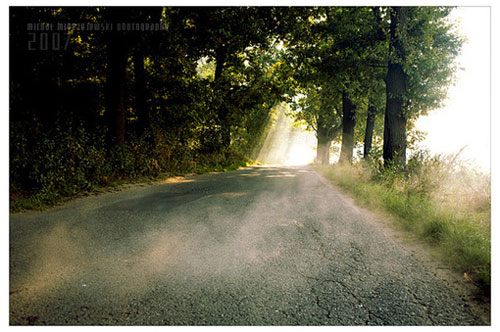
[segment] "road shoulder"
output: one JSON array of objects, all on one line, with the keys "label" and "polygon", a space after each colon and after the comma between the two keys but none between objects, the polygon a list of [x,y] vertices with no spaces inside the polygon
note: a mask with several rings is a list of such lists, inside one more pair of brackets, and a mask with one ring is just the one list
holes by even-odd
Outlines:
[{"label": "road shoulder", "polygon": [[311,166],[311,168],[323,183],[336,190],[344,201],[354,209],[365,216],[367,221],[371,223],[381,230],[383,234],[392,239],[406,252],[418,261],[430,272],[439,279],[443,281],[456,295],[464,300],[469,306],[472,312],[489,325],[491,325],[491,299],[481,294],[479,288],[466,280],[461,272],[457,271],[444,262],[430,245],[420,240],[415,236],[405,231],[399,227],[395,218],[387,212],[370,210],[359,206],[354,200],[339,187],[336,186]]}]

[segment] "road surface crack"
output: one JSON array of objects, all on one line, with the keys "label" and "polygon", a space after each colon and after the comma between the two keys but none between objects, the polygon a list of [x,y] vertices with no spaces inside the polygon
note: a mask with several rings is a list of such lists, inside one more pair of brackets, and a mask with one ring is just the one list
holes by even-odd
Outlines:
[{"label": "road surface crack", "polygon": [[[368,309],[365,305],[363,299],[359,298],[357,294],[351,290],[351,288],[346,285],[342,282],[338,280],[330,279],[326,278],[322,278],[301,274],[304,278],[308,279],[313,280],[320,283],[329,282],[339,286],[344,290],[344,292],[354,299],[358,308],[364,308],[366,316],[365,321],[365,325],[367,325],[375,319],[377,319],[383,323],[387,323],[386,319],[379,316]],[[316,305],[320,308],[326,311],[328,318],[332,318],[332,307],[330,306],[326,307],[320,304],[321,301],[318,295],[316,295]],[[321,292],[322,294],[327,295],[332,295],[327,292]]]}]

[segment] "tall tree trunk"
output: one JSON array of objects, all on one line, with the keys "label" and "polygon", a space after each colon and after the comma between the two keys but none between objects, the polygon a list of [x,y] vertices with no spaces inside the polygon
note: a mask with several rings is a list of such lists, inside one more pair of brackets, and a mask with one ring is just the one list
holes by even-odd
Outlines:
[{"label": "tall tree trunk", "polygon": [[221,132],[222,144],[224,148],[228,149],[230,145],[231,141],[230,136],[231,136],[230,127],[230,116],[229,111],[225,104],[226,89],[226,85],[222,76],[222,71],[224,67],[224,63],[226,59],[226,54],[224,49],[217,49],[216,52],[216,64],[214,80],[216,88],[222,97],[222,100],[219,100],[217,112],[218,116],[219,124],[221,127]]},{"label": "tall tree trunk", "polygon": [[332,140],[331,140],[326,137],[322,136],[318,136],[317,151],[317,155],[316,159],[318,164],[325,165],[329,165],[330,159],[330,148]]},{"label": "tall tree trunk", "polygon": [[[150,107],[147,101],[148,97],[147,80],[144,65],[144,59],[145,55],[144,50],[147,45],[148,36],[141,32],[138,32],[131,35],[129,40],[127,40],[128,44],[135,44],[133,55],[135,83],[134,83],[136,115],[137,113],[139,131],[146,134],[146,139],[154,152],[155,147],[155,139],[152,124]],[[129,13],[128,18],[136,22],[160,23],[163,10],[163,7],[144,7],[139,10],[133,8],[129,8]]]},{"label": "tall tree trunk", "polygon": [[29,12],[27,8],[17,7],[9,7],[10,16],[9,23],[10,30],[9,47],[9,69],[10,73],[9,104],[9,123],[11,124],[16,121],[21,121],[26,123],[33,120],[33,110],[37,102],[37,98],[26,98],[23,96],[31,96],[37,89],[36,83],[33,77],[33,70],[35,66],[37,52],[31,50],[33,46],[29,46],[29,41],[31,37],[27,28],[26,22],[29,22]]},{"label": "tall tree trunk", "polygon": [[328,132],[328,128],[325,127],[322,121],[321,117],[318,117],[316,134],[317,138],[317,154],[316,161],[318,164],[325,165],[329,165],[330,148],[332,140]]},{"label": "tall tree trunk", "polygon": [[149,126],[149,113],[147,109],[146,100],[146,86],[144,68],[144,60],[142,52],[138,46],[134,51],[133,57],[134,62],[135,88],[135,101],[136,113],[141,130],[147,130]]},{"label": "tall tree trunk", "polygon": [[106,111],[110,127],[111,143],[118,145],[123,145],[125,141],[125,122],[126,118],[125,103],[125,82],[127,58],[127,47],[123,36],[113,33],[108,42],[107,76],[106,79]]},{"label": "tall tree trunk", "polygon": [[147,97],[146,80],[144,66],[144,56],[139,46],[134,51],[134,63],[135,85],[135,102],[136,112],[138,117],[139,127],[141,131],[147,133],[148,140],[152,147],[154,148],[155,141],[151,124],[150,111],[147,102]]},{"label": "tall tree trunk", "polygon": [[408,7],[391,7],[390,39],[389,50],[390,58],[386,80],[386,107],[384,123],[384,141],[383,150],[384,166],[394,164],[398,169],[403,170],[406,164],[406,131],[407,119],[404,113],[403,105],[406,92],[406,75],[404,72],[402,64],[404,62],[406,53],[401,39],[404,39],[407,33],[407,25]]},{"label": "tall tree trunk", "polygon": [[376,116],[376,110],[374,106],[370,105],[368,108],[367,120],[366,125],[364,141],[364,151],[363,157],[368,160],[372,146],[373,135],[375,118]]},{"label": "tall tree trunk", "polygon": [[346,91],[343,91],[342,96],[342,109],[343,113],[342,122],[342,140],[341,151],[339,161],[341,163],[347,162],[352,163],[354,143],[355,112],[356,107],[348,96]]},{"label": "tall tree trunk", "polygon": [[215,58],[216,62],[216,66],[215,70],[214,79],[215,82],[219,82],[222,75],[222,71],[224,66],[224,63],[226,59],[226,55],[224,50],[220,48],[216,50],[216,54]]}]

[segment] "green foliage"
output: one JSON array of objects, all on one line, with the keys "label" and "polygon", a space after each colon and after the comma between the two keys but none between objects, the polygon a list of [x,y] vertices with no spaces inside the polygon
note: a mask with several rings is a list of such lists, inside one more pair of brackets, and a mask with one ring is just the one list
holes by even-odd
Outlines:
[{"label": "green foliage", "polygon": [[11,124],[11,146],[16,148],[11,150],[10,171],[11,210],[15,211],[52,205],[72,196],[124,181],[153,179],[170,174],[198,173],[213,170],[227,170],[246,163],[246,157],[233,151],[228,157],[224,154],[200,154],[199,148],[176,144],[161,132],[155,137],[156,145],[154,149],[150,146],[146,137],[135,137],[122,146],[116,146],[108,152],[104,133],[98,134],[91,134],[81,127],[74,129],[69,125],[58,124],[44,134],[37,136],[37,142],[29,144],[23,131],[15,131],[18,126]]},{"label": "green foliage", "polygon": [[465,39],[456,33],[454,22],[449,20],[448,16],[453,8],[449,7],[410,7],[408,26],[408,32],[404,41],[404,47],[407,53],[403,64],[403,68],[408,78],[408,92],[406,98],[406,109],[410,118],[425,114],[430,110],[442,107],[442,101],[446,98],[447,89],[453,82],[454,74],[457,70],[457,64],[455,60]]},{"label": "green foliage", "polygon": [[357,201],[371,209],[388,212],[394,216],[402,228],[417,235],[440,251],[444,259],[461,271],[467,273],[486,293],[490,290],[491,248],[490,177],[472,170],[454,156],[430,156],[426,151],[417,151],[409,160],[406,174],[402,174],[393,167],[383,167],[372,160],[358,163],[352,166],[336,165],[329,167],[316,166],[326,177],[354,196]]},{"label": "green foliage", "polygon": [[[320,7],[310,11],[308,20],[301,24],[301,30],[295,30],[289,46],[288,59],[293,75],[297,96],[291,100],[295,110],[293,114],[299,122],[305,123],[309,129],[316,131],[320,130],[330,138],[338,142],[342,119],[342,93],[346,92],[357,107],[356,115],[355,142],[363,142],[368,105],[374,105],[379,112],[383,109],[385,96],[383,81],[386,66],[384,53],[385,37],[378,8],[362,7]],[[381,117],[378,117],[374,135],[381,135]]]},{"label": "green foliage", "polygon": [[[295,110],[293,114],[299,122],[305,123],[310,130],[318,131],[318,118],[327,123],[330,128],[341,122],[341,94],[345,90],[357,107],[356,111],[355,144],[363,141],[366,124],[368,106],[374,106],[380,115],[383,111],[386,103],[385,80],[389,62],[401,64],[407,79],[403,98],[405,102],[403,111],[410,131],[419,116],[439,107],[446,96],[447,87],[453,82],[453,75],[457,68],[455,61],[464,39],[454,32],[454,23],[446,18],[452,9],[448,7],[408,7],[407,29],[397,28],[397,36],[401,41],[402,53],[389,46],[390,40],[389,30],[391,7],[314,7],[303,13],[308,18],[297,22],[296,30],[292,28],[286,44],[286,56],[289,74],[293,77],[291,84],[294,88],[289,97]],[[384,124],[382,116],[377,116],[374,129],[375,139],[383,136]],[[410,144],[415,135],[407,140]]]},{"label": "green foliage", "polygon": [[[274,8],[241,7],[221,8],[193,7],[89,8],[67,7],[63,8],[17,7],[11,9],[11,59],[10,140],[11,146],[10,163],[11,195],[13,209],[28,198],[34,207],[53,203],[67,197],[117,182],[152,178],[166,174],[180,174],[216,169],[224,170],[232,165],[240,164],[256,154],[268,127],[272,107],[282,99],[285,85],[279,73],[282,69],[276,45],[276,37],[282,27],[276,20],[282,15]],[[69,30],[67,48],[64,52],[53,49],[28,51],[26,47],[28,40],[27,22],[59,23],[64,22],[120,23],[125,22],[162,23],[165,30],[145,32],[108,30],[90,31],[73,28]],[[122,124],[126,131],[116,131]]]},{"label": "green foliage", "polygon": [[91,135],[82,128],[75,129],[70,126],[61,127],[57,124],[45,133],[37,135],[36,139],[27,137],[19,124],[11,124],[10,141],[11,139],[10,181],[11,193],[24,192],[26,197],[33,196],[33,200],[39,205],[52,204],[66,196],[70,196],[82,191],[91,190],[95,185],[99,184],[105,174],[109,174],[110,168],[106,161],[106,152],[103,138],[97,134]]},{"label": "green foliage", "polygon": [[[387,67],[389,7],[224,7],[64,8],[17,7],[11,9],[10,146],[10,182],[12,198],[35,197],[37,202],[51,202],[118,181],[157,177],[165,173],[178,174],[213,169],[223,169],[255,157],[269,128],[274,106],[285,100],[295,107],[293,114],[313,131],[321,127],[328,138],[337,139],[341,121],[341,95],[347,89],[357,107],[355,137],[360,142],[363,136],[367,106],[374,105],[379,112],[384,107],[385,93],[383,80]],[[412,119],[437,105],[454,69],[453,61],[459,50],[461,39],[452,32],[452,24],[445,21],[450,8],[412,7],[408,36],[405,41],[408,51],[405,70],[409,78],[408,108],[412,113]],[[125,22],[163,23],[167,30],[149,33],[70,30],[67,51],[28,51],[26,24],[30,22],[112,22],[118,18]],[[417,196],[431,189],[434,183],[421,174],[417,183],[403,185],[405,180],[383,173],[382,177],[408,189],[409,197]],[[377,116],[372,160],[376,165],[380,160],[383,117]],[[110,74],[114,64],[110,51],[115,44],[121,51],[117,54],[126,58],[124,73],[114,76]],[[114,124],[124,119],[125,144],[116,146],[111,138]],[[418,174],[418,162],[409,161],[409,172]],[[115,103],[125,112],[124,117],[116,116]],[[418,133],[407,138],[410,144],[418,139]],[[429,226],[429,234],[434,234],[438,228]]]}]

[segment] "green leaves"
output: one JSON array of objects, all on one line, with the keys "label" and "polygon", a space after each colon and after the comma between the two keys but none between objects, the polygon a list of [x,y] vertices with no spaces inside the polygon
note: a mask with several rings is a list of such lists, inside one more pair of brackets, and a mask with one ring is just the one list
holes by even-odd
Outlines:
[{"label": "green leaves", "polygon": [[413,119],[432,109],[440,107],[442,101],[457,69],[456,58],[460,51],[464,38],[456,34],[453,23],[446,18],[452,9],[448,7],[409,7],[408,33],[405,41],[406,57],[403,63],[403,68],[408,77],[407,102],[406,106],[408,116]]},{"label": "green leaves", "polygon": [[[128,9],[70,7],[54,10],[16,7],[12,9],[11,32],[11,176],[16,186],[29,190],[54,190],[69,193],[92,185],[115,172],[121,176],[135,177],[166,170],[194,169],[201,163],[208,166],[212,160],[221,165],[221,156],[248,156],[259,144],[272,116],[272,107],[282,101],[290,102],[293,116],[312,130],[317,130],[319,118],[323,128],[333,134],[341,122],[341,93],[346,89],[357,108],[356,138],[361,141],[367,106],[371,105],[380,110],[385,106],[385,78],[389,61],[400,61],[408,78],[405,112],[412,119],[438,106],[446,93],[446,86],[452,81],[456,57],[464,40],[453,32],[453,24],[446,20],[450,7],[409,7],[408,32],[400,36],[406,51],[403,57],[388,52],[390,8],[382,7],[155,7]],[[110,35],[105,31],[88,32],[72,30],[67,52],[26,52],[26,22],[102,22],[117,17],[127,22],[160,22],[168,29],[152,33],[126,32],[121,40],[126,40],[126,66],[122,99],[126,122],[125,147],[117,150],[105,143],[102,128],[110,127],[112,115],[104,97],[108,93],[106,75],[109,59],[106,55]],[[136,51],[144,61],[144,74],[136,74]],[[382,116],[377,118],[374,133],[380,137]],[[134,88],[136,82],[142,82],[143,90]]]}]

